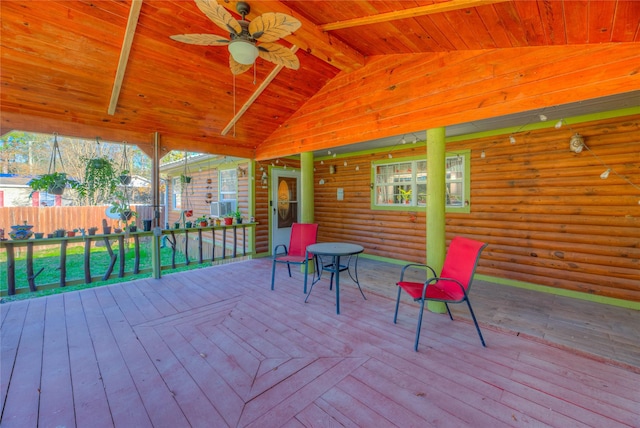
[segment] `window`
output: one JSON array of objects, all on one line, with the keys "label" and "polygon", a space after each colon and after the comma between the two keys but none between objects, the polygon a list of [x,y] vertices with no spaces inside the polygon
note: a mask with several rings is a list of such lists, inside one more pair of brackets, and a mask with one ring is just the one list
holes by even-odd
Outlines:
[{"label": "window", "polygon": [[182,187],[180,177],[172,178],[172,183],[171,187],[172,191],[172,210],[181,210],[182,201],[181,203],[182,196],[181,191],[182,193]]},{"label": "window", "polygon": [[464,156],[456,156],[454,157],[447,157],[445,161],[446,163],[446,206],[459,208],[464,206],[465,196],[464,187],[465,167]]},{"label": "window", "polygon": [[226,170],[220,170],[219,187],[219,200],[237,200],[237,188],[238,184],[237,175],[237,169],[228,169]]},{"label": "window", "polygon": [[[408,158],[395,162],[374,163],[373,207],[426,207],[427,179],[427,161],[419,158]],[[468,205],[464,202],[469,200],[469,178],[468,151],[447,155],[445,159],[446,165],[446,208],[451,211],[468,210]]]}]

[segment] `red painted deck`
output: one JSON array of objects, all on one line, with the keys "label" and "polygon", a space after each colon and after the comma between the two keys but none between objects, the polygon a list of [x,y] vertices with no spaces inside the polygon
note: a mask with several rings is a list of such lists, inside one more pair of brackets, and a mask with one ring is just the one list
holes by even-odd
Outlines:
[{"label": "red painted deck", "polygon": [[[3,427],[70,426],[110,427],[196,427],[251,426],[258,427],[343,426],[356,427],[413,426],[488,427],[511,426],[547,426],[640,427],[640,371],[631,365],[607,363],[606,359],[547,344],[544,340],[508,332],[506,324],[494,329],[485,320],[498,317],[476,308],[488,347],[483,349],[472,324],[459,317],[452,323],[446,315],[426,313],[419,353],[413,351],[416,305],[405,301],[396,326],[392,322],[395,301],[379,291],[380,285],[369,285],[366,273],[361,276],[366,302],[345,275],[341,289],[341,315],[335,313],[335,294],[329,292],[326,279],[318,285],[305,305],[300,273],[289,279],[284,267],[279,266],[275,291],[270,291],[270,259],[260,259],[169,275],[160,280],[143,280],[1,305],[1,394]],[[630,342],[637,339],[637,324],[630,326]]]}]

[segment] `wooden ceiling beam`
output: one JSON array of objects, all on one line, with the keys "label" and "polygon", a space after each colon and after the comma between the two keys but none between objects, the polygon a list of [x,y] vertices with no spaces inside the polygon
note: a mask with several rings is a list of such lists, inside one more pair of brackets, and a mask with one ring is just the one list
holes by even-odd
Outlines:
[{"label": "wooden ceiling beam", "polygon": [[108,115],[114,115],[117,105],[126,69],[133,40],[134,37],[143,0],[132,0],[131,6],[126,29],[117,70],[114,82],[108,110]]},{"label": "wooden ceiling beam", "polygon": [[317,26],[321,31],[330,31],[358,26],[375,24],[385,22],[447,12],[504,2],[510,0],[450,0],[450,1],[412,8],[347,20],[330,23]]},{"label": "wooden ceiling beam", "polygon": [[[300,21],[302,25],[300,29],[284,39],[311,55],[343,71],[349,72],[364,67],[365,59],[363,55],[345,43],[322,30],[315,24],[292,10],[283,2],[257,2],[250,3],[251,9],[250,14],[246,17],[250,20],[266,12],[278,12],[292,16]],[[233,0],[219,3],[237,16],[236,5],[237,1]]]}]

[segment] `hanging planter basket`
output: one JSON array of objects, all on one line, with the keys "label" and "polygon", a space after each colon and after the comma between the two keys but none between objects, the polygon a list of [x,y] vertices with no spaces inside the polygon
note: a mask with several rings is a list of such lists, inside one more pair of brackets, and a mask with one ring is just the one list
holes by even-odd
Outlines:
[{"label": "hanging planter basket", "polygon": [[122,148],[122,162],[120,167],[119,180],[121,185],[128,185],[131,183],[132,177],[130,172],[131,168],[129,162],[127,152],[127,145],[126,141],[123,141]]},{"label": "hanging planter basket", "polygon": [[63,195],[65,187],[66,187],[65,184],[53,184],[47,188],[47,193],[51,194],[52,195]]},{"label": "hanging planter basket", "polygon": [[126,221],[130,220],[133,215],[133,211],[129,210],[124,210],[120,215],[121,220]]},{"label": "hanging planter basket", "polygon": [[89,160],[90,167],[94,168],[95,169],[99,169],[107,167],[108,163],[110,167],[110,163],[104,158],[95,158]]},{"label": "hanging planter basket", "polygon": [[180,178],[180,182],[184,184],[188,184],[191,183],[192,177],[190,176],[185,175],[181,175]]}]

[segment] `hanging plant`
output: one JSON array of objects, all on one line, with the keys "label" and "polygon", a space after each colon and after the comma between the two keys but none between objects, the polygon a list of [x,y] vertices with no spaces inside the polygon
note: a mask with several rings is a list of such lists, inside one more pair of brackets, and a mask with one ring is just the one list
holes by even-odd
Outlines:
[{"label": "hanging plant", "polygon": [[55,172],[51,173],[45,174],[31,180],[28,184],[33,189],[29,197],[32,197],[33,193],[37,191],[44,191],[50,194],[57,195],[62,195],[65,188],[79,189],[80,185],[77,181],[70,178],[63,172]]},{"label": "hanging plant", "polygon": [[64,168],[62,158],[57,140],[57,133],[54,133],[54,139],[53,146],[48,173],[33,179],[28,183],[32,190],[29,196],[31,198],[34,192],[43,191],[55,195],[63,195],[64,189],[69,188],[80,190],[81,185],[75,180],[68,177],[65,172],[56,172],[56,160],[59,159],[61,168]]},{"label": "hanging plant", "polygon": [[131,209],[129,201],[128,195],[125,190],[124,192],[117,191],[114,194],[115,199],[111,202],[111,211],[118,214],[121,220],[128,224],[128,222],[132,217],[136,217],[137,213]]},{"label": "hanging plant", "polygon": [[121,170],[119,176],[119,180],[121,185],[128,185],[131,183],[132,177],[130,173],[129,161],[128,161],[126,140],[123,144],[123,158],[121,166]]},{"label": "hanging plant", "polygon": [[132,179],[131,175],[129,175],[129,171],[128,170],[124,170],[120,173],[119,178],[120,184],[124,185],[128,185],[131,183]]},{"label": "hanging plant", "polygon": [[81,189],[81,195],[87,198],[88,205],[97,205],[107,202],[117,187],[118,179],[111,160],[105,156],[99,156],[99,139],[96,137],[97,151],[97,155],[92,158],[84,158],[86,163],[85,172],[85,179]]}]

